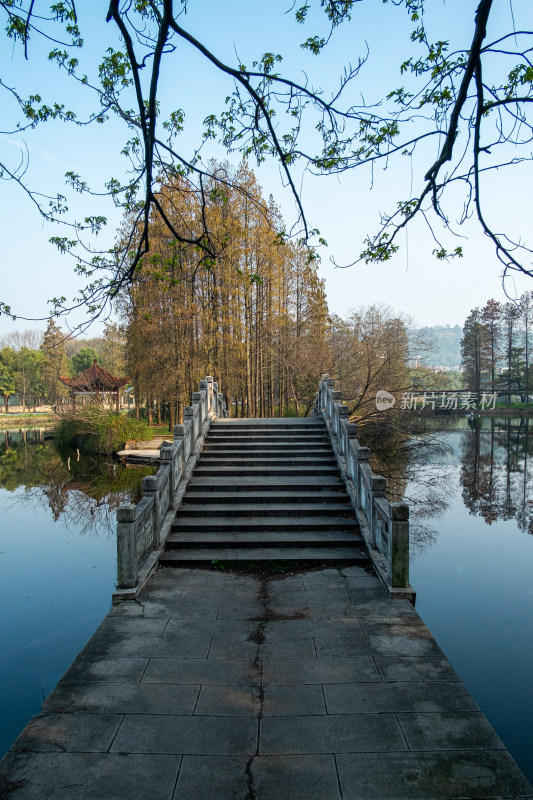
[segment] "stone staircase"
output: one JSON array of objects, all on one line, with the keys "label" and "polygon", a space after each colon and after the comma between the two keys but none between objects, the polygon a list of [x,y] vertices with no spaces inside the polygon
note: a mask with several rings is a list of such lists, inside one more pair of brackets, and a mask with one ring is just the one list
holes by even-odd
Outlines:
[{"label": "stone staircase", "polygon": [[162,565],[186,566],[211,563],[215,561],[265,561],[284,560],[326,563],[345,561],[365,563],[370,561],[323,423],[315,419],[252,419],[218,421],[213,423],[166,542],[166,547],[159,560]]}]

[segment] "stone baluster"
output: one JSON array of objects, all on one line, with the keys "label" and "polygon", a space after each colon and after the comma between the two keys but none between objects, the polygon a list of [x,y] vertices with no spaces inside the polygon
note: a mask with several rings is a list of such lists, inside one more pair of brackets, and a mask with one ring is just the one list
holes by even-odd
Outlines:
[{"label": "stone baluster", "polygon": [[136,527],[135,523],[136,515],[136,509],[134,504],[122,504],[117,510],[117,584],[119,588],[133,588],[137,585],[138,579],[138,569],[137,546]]},{"label": "stone baluster", "polygon": [[196,412],[195,415],[197,426],[194,439],[195,441],[201,430],[203,422],[202,392],[192,392],[192,405]]},{"label": "stone baluster", "polygon": [[177,450],[180,445],[165,441],[160,445],[160,465],[163,466],[168,464],[170,470],[169,491],[169,507],[174,507],[174,494],[181,476],[181,471],[178,464]]},{"label": "stone baluster", "polygon": [[176,444],[181,443],[180,453],[181,467],[181,473],[182,475],[185,469],[186,459],[185,453],[186,449],[186,430],[184,424],[178,424],[174,426],[173,431],[174,443]]},{"label": "stone baluster", "polygon": [[376,548],[377,536],[376,524],[377,516],[374,503],[375,499],[380,498],[385,499],[387,482],[385,477],[372,474],[371,479],[371,494],[370,515],[370,519],[367,520],[370,532],[371,546]]},{"label": "stone baluster", "polygon": [[409,585],[409,508],[407,504],[399,502],[390,503],[391,534],[390,573],[391,583],[392,587],[399,588],[407,588]]},{"label": "stone baluster", "polygon": [[186,429],[185,438],[185,463],[188,459],[193,447],[195,438],[194,431],[194,408],[191,406],[186,406],[183,413],[184,419],[184,424]]},{"label": "stone baluster", "polygon": [[357,484],[356,475],[356,458],[354,449],[354,445],[357,441],[358,425],[355,423],[346,422],[345,428],[346,436],[346,452],[345,454],[347,474],[355,485]]},{"label": "stone baluster", "polygon": [[153,508],[153,534],[152,547],[156,549],[159,545],[159,540],[161,525],[161,512],[159,486],[160,481],[158,475],[154,475],[150,476],[145,476],[142,480],[142,490],[143,498],[153,498],[154,503]]},{"label": "stone baluster", "polygon": [[209,401],[209,385],[207,379],[199,380],[199,389],[202,394],[204,409],[203,415],[205,419],[211,409]]},{"label": "stone baluster", "polygon": [[357,504],[357,510],[363,510],[361,485],[362,483],[362,471],[363,465],[368,465],[370,455],[370,451],[368,447],[361,446],[357,447],[355,452],[356,468],[356,476],[357,480],[356,484]]}]

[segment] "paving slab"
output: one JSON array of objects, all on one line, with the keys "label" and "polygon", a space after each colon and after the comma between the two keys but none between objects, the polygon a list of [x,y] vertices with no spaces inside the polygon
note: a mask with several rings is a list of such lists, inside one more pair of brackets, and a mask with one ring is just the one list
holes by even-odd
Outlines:
[{"label": "paving slab", "polygon": [[235,800],[249,800],[250,796],[249,791],[250,775],[246,773],[249,757],[202,756],[192,755],[187,755],[183,757],[175,792],[172,800],[216,800],[224,798]]},{"label": "paving slab", "polygon": [[366,713],[377,714],[385,712],[432,711],[480,711],[461,681],[448,682],[440,681],[429,684],[412,682],[361,684],[339,684],[325,685],[324,689],[328,711],[332,714],[352,714]]},{"label": "paving slab", "polygon": [[316,658],[314,640],[310,637],[293,640],[288,639],[284,641],[279,639],[275,641],[268,639],[261,643],[258,650],[258,644],[252,640],[236,642],[231,639],[212,639],[208,658],[241,659],[245,656],[252,661],[258,656],[262,660],[274,659],[282,652],[288,659],[299,660],[306,658]]},{"label": "paving slab", "polygon": [[451,665],[444,656],[440,655],[435,657],[430,656],[420,657],[401,656],[397,657],[375,657],[375,662],[383,681],[387,682],[406,681],[424,681],[428,682],[441,680],[448,681],[459,679]]},{"label": "paving slab", "polygon": [[334,753],[403,751],[407,749],[407,744],[394,714],[382,714],[376,714],[308,716],[266,717],[261,720],[260,743],[260,755]]},{"label": "paving slab", "polygon": [[0,796],[14,800],[263,800],[365,800],[425,800],[533,798],[533,791],[408,601],[389,600],[377,580],[365,567],[351,566],[343,570],[327,568],[272,578],[189,568],[159,569],[137,601],[114,607],[85,648],[0,763]]},{"label": "paving slab", "polygon": [[272,685],[294,685],[348,683],[362,682],[366,684],[373,681],[379,682],[381,680],[375,664],[373,658],[362,656],[353,658],[323,659],[281,659],[265,661],[263,665],[263,682],[265,686]]},{"label": "paving slab", "polygon": [[[122,606],[116,607],[105,619],[95,633],[95,637],[106,636],[109,638],[131,634],[136,634],[150,636],[158,636],[163,634],[168,623],[168,618],[165,614],[155,618],[147,618],[143,616],[143,608],[136,603],[132,604],[127,603]],[[92,649],[94,638],[89,641],[87,648]],[[129,613],[134,610],[135,614]]]},{"label": "paving slab", "polygon": [[33,718],[13,745],[13,751],[54,752],[67,752],[104,753],[108,751],[124,718],[122,714],[98,713],[89,713],[85,714],[73,713],[42,713]]},{"label": "paving slab", "polygon": [[227,757],[184,756],[173,800],[192,798],[196,800],[249,800],[253,797],[258,798],[301,800],[341,800],[335,762],[333,755],[310,756],[256,757],[252,760]]},{"label": "paving slab", "polygon": [[340,800],[340,794],[335,761],[332,755],[315,755],[257,757],[251,767],[255,797],[265,800],[269,798],[290,798],[290,800]]},{"label": "paving slab", "polygon": [[0,797],[21,800],[92,800],[171,800],[181,764],[181,756],[143,755],[124,754],[22,753],[10,752],[1,763],[0,786]]},{"label": "paving slab", "polygon": [[201,686],[197,684],[154,684],[126,682],[106,682],[70,683],[63,680],[56,687],[43,704],[43,711],[69,713],[74,709],[85,712],[116,713],[120,714],[135,713],[175,714],[182,715],[193,714],[196,706]]},{"label": "paving slab", "polygon": [[279,642],[289,640],[294,643],[301,639],[306,639],[312,637],[312,626],[310,621],[305,617],[298,617],[279,618],[270,619],[270,613],[263,626],[263,633],[266,642]]},{"label": "paving slab", "polygon": [[260,679],[257,669],[251,661],[240,660],[153,658],[149,663],[143,675],[143,682],[150,683],[188,684],[227,685],[259,685]]},{"label": "paving slab", "polygon": [[501,800],[505,798],[529,798],[533,796],[531,788],[506,751],[490,751],[483,751],[419,753],[415,752],[378,754],[338,754],[336,758],[343,800],[418,800]]},{"label": "paving slab", "polygon": [[[209,651],[211,640],[210,636],[182,636],[176,637],[129,635],[119,638],[114,642],[108,640],[100,645],[102,652],[107,657],[137,657],[141,656],[156,657],[172,656],[184,658],[190,657],[197,658],[206,658]],[[95,652],[99,651],[97,645]]]},{"label": "paving slab", "polygon": [[428,713],[400,713],[396,715],[410,749],[416,751],[491,749],[506,749],[492,727],[480,712],[466,711],[462,712]]},{"label": "paving slab", "polygon": [[316,685],[276,685],[266,686],[263,690],[263,702],[262,711],[263,717],[272,716],[278,717],[302,715],[325,715],[327,711],[322,684]]},{"label": "paving slab", "polygon": [[256,751],[257,731],[257,719],[240,719],[237,725],[231,717],[218,716],[143,715],[130,714],[126,715],[111,747],[111,752],[167,754],[228,755],[251,755]]},{"label": "paving slab", "polygon": [[213,686],[203,685],[194,711],[194,715],[209,716],[251,717],[257,719],[261,703],[259,686]]},{"label": "paving slab", "polygon": [[93,658],[81,656],[73,663],[62,680],[67,682],[90,681],[121,681],[130,680],[136,682],[140,681],[145,672],[149,662],[148,657],[112,658],[106,658],[97,656]]},{"label": "paving slab", "polygon": [[173,617],[168,620],[163,634],[166,638],[171,636],[178,637],[192,635],[196,632],[198,636],[202,636],[207,635],[213,637],[228,638],[238,642],[246,640],[255,633],[257,629],[256,621],[248,620],[206,619],[200,619],[190,620],[179,617]]}]

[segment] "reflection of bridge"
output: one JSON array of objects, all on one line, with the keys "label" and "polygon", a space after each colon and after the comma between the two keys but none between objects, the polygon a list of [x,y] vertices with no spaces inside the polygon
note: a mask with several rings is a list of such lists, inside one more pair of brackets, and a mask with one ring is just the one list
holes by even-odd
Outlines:
[{"label": "reflection of bridge", "polygon": [[[416,613],[408,580],[406,506],[386,501],[384,479],[373,475],[331,379],[323,376],[312,421],[226,421],[219,389],[209,379],[202,384],[172,442],[162,448],[159,474],[146,479],[141,503],[119,509],[119,580],[132,585],[115,593],[116,605],[0,765],[11,798],[83,796],[123,798],[276,798],[424,798],[529,796],[533,792]],[[163,553],[164,540],[191,554],[191,544],[232,545],[226,559],[214,550],[196,560],[200,568],[156,569],[158,560],[190,564],[193,560]],[[359,546],[337,562],[331,551],[359,541],[361,531],[375,568],[362,564]],[[260,569],[255,576],[232,571],[233,561]],[[316,550],[316,533],[322,553],[311,570],[308,546]],[[290,565],[287,577],[276,574]],[[296,533],[300,554],[293,552]]]}]

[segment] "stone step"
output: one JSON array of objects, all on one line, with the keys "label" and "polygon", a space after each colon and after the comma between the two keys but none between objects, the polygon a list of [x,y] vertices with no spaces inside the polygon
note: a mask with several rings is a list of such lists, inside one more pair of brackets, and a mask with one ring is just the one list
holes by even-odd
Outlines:
[{"label": "stone step", "polygon": [[291,437],[274,434],[270,437],[266,437],[263,435],[244,436],[216,435],[210,435],[206,442],[206,447],[221,447],[225,445],[228,449],[234,449],[235,445],[241,449],[259,445],[267,448],[278,447],[283,448],[298,445],[302,445],[308,448],[330,447],[330,443],[326,436],[312,436],[306,435]]},{"label": "stone step", "polygon": [[286,420],[277,420],[273,419],[266,422],[260,422],[249,420],[239,421],[235,420],[223,422],[219,421],[213,422],[210,427],[210,432],[226,431],[231,432],[239,430],[287,430],[291,431],[298,430],[317,430],[324,431],[325,427],[324,423],[320,421],[314,421],[290,422]]},{"label": "stone step", "polygon": [[234,476],[235,478],[256,476],[260,477],[287,476],[306,478],[312,476],[324,476],[333,477],[339,474],[337,466],[323,466],[319,465],[307,466],[234,466],[211,466],[197,465],[194,472],[196,477],[217,477],[217,478]]},{"label": "stone step", "polygon": [[166,543],[166,550],[159,560],[162,565],[208,565],[218,561],[285,561],[328,563],[343,562],[366,563],[370,561],[323,423],[243,420],[213,423]]},{"label": "stone step", "polygon": [[347,546],[343,547],[319,548],[313,547],[271,548],[261,547],[240,549],[222,548],[195,548],[164,551],[159,560],[161,565],[165,566],[210,565],[226,561],[259,562],[288,561],[326,563],[337,563],[341,561],[348,561],[359,564],[366,564],[370,562],[370,558],[367,552],[354,547]]},{"label": "stone step", "polygon": [[351,511],[351,507],[339,502],[321,503],[278,503],[263,501],[262,505],[245,502],[229,504],[223,503],[217,503],[197,504],[188,502],[183,504],[178,512],[176,519],[196,517],[203,518],[216,516],[223,520],[229,516],[234,518],[247,517],[256,517],[260,515],[264,517],[310,517],[316,514],[322,516],[347,517]]},{"label": "stone step", "polygon": [[309,439],[328,440],[328,435],[326,429],[310,429],[304,428],[292,429],[264,429],[264,428],[236,430],[214,430],[211,428],[208,434],[208,439],[217,438],[245,440],[263,439],[266,441],[273,439],[290,440],[299,439],[304,440]]},{"label": "stone step", "polygon": [[228,491],[217,491],[217,486],[211,491],[188,489],[183,498],[183,506],[188,508],[190,504],[264,504],[269,503],[280,504],[313,503],[317,505],[331,503],[343,503],[345,508],[351,505],[345,492],[324,490],[320,493],[315,490],[307,491],[300,489],[294,492],[286,491],[231,491],[232,487],[227,487]]},{"label": "stone step", "polygon": [[229,532],[218,532],[169,534],[166,547],[179,548],[183,546],[192,547],[199,547],[222,546],[236,548],[261,546],[282,548],[309,545],[316,547],[329,547],[348,546],[361,547],[365,542],[360,534],[348,532],[333,532],[327,533],[307,531],[263,532],[237,534]]},{"label": "stone step", "polygon": [[187,486],[191,489],[201,489],[207,491],[214,491],[218,490],[222,492],[252,492],[261,491],[294,492],[300,489],[317,492],[337,490],[346,491],[345,483],[337,471],[337,474],[325,475],[308,475],[304,478],[287,475],[282,479],[274,475],[243,475],[238,478],[229,476],[212,477],[198,476],[194,473]]},{"label": "stone step", "polygon": [[266,442],[273,441],[317,441],[322,442],[324,441],[329,442],[326,431],[315,430],[307,431],[274,430],[270,431],[260,430],[250,430],[246,431],[239,431],[235,433],[226,431],[219,431],[209,432],[208,437],[208,441],[246,441],[253,442],[257,440],[262,440]]},{"label": "stone step", "polygon": [[251,455],[255,457],[270,456],[283,456],[288,453],[300,456],[313,457],[322,457],[325,455],[332,455],[331,447],[325,444],[320,446],[303,444],[296,444],[286,443],[283,447],[276,443],[271,445],[267,442],[262,444],[250,445],[245,448],[239,443],[233,446],[225,445],[214,445],[208,442],[202,451],[202,457],[209,458],[236,457],[241,454]]},{"label": "stone step", "polygon": [[252,454],[243,453],[242,455],[230,458],[229,457],[219,458],[215,456],[207,458],[202,454],[197,463],[200,468],[205,466],[214,467],[220,467],[224,468],[241,466],[246,467],[272,467],[281,466],[322,467],[326,466],[335,467],[336,463],[333,455],[313,458],[297,455],[292,456],[288,454],[284,456],[261,457],[257,457]]},{"label": "stone step", "polygon": [[345,485],[340,475],[324,476],[307,475],[302,477],[284,476],[282,480],[277,476],[265,476],[260,474],[252,476],[246,475],[238,477],[213,476],[207,477],[193,475],[188,485],[188,490],[208,492],[240,492],[252,494],[265,491],[285,492],[290,493],[309,490],[315,493],[334,491],[345,494]]},{"label": "stone step", "polygon": [[259,515],[247,517],[229,516],[209,518],[208,522],[203,518],[189,516],[184,512],[179,511],[171,526],[173,532],[242,531],[265,531],[317,530],[327,532],[343,530],[350,531],[359,530],[359,526],[354,516],[334,517],[318,515],[295,516],[283,515],[275,516]]}]

